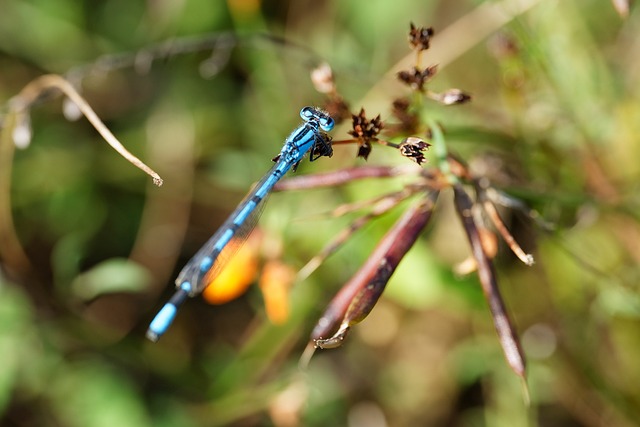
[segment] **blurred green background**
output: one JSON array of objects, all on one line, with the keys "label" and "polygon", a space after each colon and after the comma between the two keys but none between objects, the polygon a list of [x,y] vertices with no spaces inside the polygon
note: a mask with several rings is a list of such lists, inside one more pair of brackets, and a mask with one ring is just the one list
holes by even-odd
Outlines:
[{"label": "blurred green background", "polygon": [[[111,150],[85,119],[67,121],[60,96],[44,98],[30,109],[32,140],[27,150],[2,150],[2,219],[5,229],[10,211],[23,253],[4,239],[0,293],[0,424],[20,426],[609,426],[633,426],[640,417],[640,215],[640,15],[636,9],[622,19],[608,0],[518,1],[327,1],[189,0],[129,1],[3,0],[0,4],[0,101],[4,120],[10,100],[31,80],[47,72],[81,76],[82,94],[119,139],[166,180],[163,187],[153,187],[150,179]],[[296,367],[309,333],[330,298],[367,257],[402,208],[368,226],[290,295],[293,311],[287,325],[273,326],[266,319],[258,287],[227,305],[212,307],[198,298],[188,301],[169,332],[156,345],[143,338],[149,321],[172,291],[175,275],[267,168],[287,135],[299,122],[299,108],[324,102],[309,79],[310,68],[324,58],[333,68],[339,91],[356,111],[389,118],[391,100],[409,93],[394,80],[394,72],[413,64],[406,40],[409,23],[435,27],[436,37],[422,64],[441,64],[431,89],[459,88],[473,94],[473,103],[458,107],[428,106],[445,129],[450,147],[497,187],[527,202],[556,228],[548,233],[517,212],[502,211],[518,241],[537,258],[534,267],[525,267],[503,246],[495,260],[504,297],[522,338],[528,359],[531,406],[525,406],[521,383],[506,364],[475,274],[456,278],[451,269],[468,255],[468,244],[445,191],[431,226],[394,275],[381,302],[340,349],[317,353],[304,374]],[[371,180],[335,189],[272,194],[260,223],[270,251],[298,269],[358,215],[332,219],[323,214],[338,206],[400,189],[407,180]],[[106,55],[137,51],[155,43],[208,34],[241,36],[231,52],[220,47],[149,63],[139,54],[134,65],[115,69],[79,68]],[[364,164],[351,146],[336,147],[334,157],[300,165],[300,175]],[[386,147],[376,147],[368,163],[390,165],[408,162]],[[256,34],[282,35],[298,47],[270,42]],[[346,138],[346,124],[333,131],[335,139]],[[208,64],[224,66],[207,79]]]}]

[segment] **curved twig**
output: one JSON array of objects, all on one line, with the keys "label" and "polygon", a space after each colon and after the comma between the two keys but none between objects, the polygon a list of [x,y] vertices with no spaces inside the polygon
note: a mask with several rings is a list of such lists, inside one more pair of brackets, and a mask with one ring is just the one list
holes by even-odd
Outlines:
[{"label": "curved twig", "polygon": [[64,93],[79,109],[109,145],[128,161],[151,176],[155,185],[160,186],[163,184],[162,178],[153,170],[137,157],[128,151],[103,123],[98,116],[84,99],[70,83],[60,75],[52,74],[42,76],[28,83],[19,94],[10,101],[10,108],[18,114],[22,113],[45,92],[52,89],[57,89]]}]

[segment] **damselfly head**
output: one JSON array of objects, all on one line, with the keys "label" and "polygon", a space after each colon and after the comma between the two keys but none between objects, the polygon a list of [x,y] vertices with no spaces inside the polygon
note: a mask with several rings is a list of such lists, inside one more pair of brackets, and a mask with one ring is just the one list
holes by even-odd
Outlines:
[{"label": "damselfly head", "polygon": [[306,121],[315,120],[323,131],[328,132],[332,130],[336,122],[326,113],[316,108],[307,106],[303,108],[300,112],[300,117]]}]

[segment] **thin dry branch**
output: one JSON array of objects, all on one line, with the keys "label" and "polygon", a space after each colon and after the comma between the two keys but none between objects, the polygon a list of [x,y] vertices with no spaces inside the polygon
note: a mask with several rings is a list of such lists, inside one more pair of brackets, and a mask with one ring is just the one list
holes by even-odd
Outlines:
[{"label": "thin dry branch", "polygon": [[31,264],[16,234],[11,212],[10,187],[13,161],[12,160],[15,147],[12,135],[17,119],[17,114],[8,114],[5,120],[4,128],[0,128],[0,257],[3,261],[3,267],[9,268],[12,273],[21,275],[30,269]]},{"label": "thin dry branch", "polygon": [[482,243],[476,220],[473,215],[473,202],[460,184],[453,185],[456,210],[467,235],[478,269],[478,274],[482,288],[489,306],[505,357],[514,372],[522,378],[525,379],[525,358],[515,329],[508,315],[498,287],[495,270],[491,261],[485,252]]},{"label": "thin dry branch", "polygon": [[10,101],[9,105],[11,110],[16,114],[24,114],[31,104],[48,91],[52,89],[60,90],[65,95],[74,103],[109,145],[128,161],[152,177],[153,183],[159,187],[164,183],[161,177],[137,157],[129,152],[109,130],[85,100],[68,81],[59,75],[53,74],[44,75],[32,81],[24,87],[22,91]]}]

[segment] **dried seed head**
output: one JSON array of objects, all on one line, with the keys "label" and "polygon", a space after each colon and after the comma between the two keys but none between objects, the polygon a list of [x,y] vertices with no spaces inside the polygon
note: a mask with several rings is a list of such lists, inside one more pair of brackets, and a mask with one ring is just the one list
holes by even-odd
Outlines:
[{"label": "dried seed head", "polygon": [[429,49],[430,39],[434,36],[434,31],[432,27],[417,27],[412,23],[410,23],[410,27],[409,36],[408,40],[412,48],[420,51]]},{"label": "dried seed head", "polygon": [[472,99],[470,95],[458,89],[451,89],[439,95],[439,99],[438,100],[442,103],[446,105],[463,104],[468,102]]},{"label": "dried seed head", "polygon": [[426,83],[436,74],[437,70],[437,65],[432,65],[421,71],[418,67],[414,67],[412,70],[406,71],[402,71],[398,72],[397,76],[400,81],[406,84],[412,88],[412,89],[421,91]]},{"label": "dried seed head", "polygon": [[419,138],[415,137],[408,137],[400,143],[398,147],[402,156],[406,157],[410,159],[420,165],[426,161],[424,154],[425,151],[428,150],[431,144],[426,142]]},{"label": "dried seed head", "polygon": [[410,106],[410,100],[406,98],[396,98],[392,103],[392,107],[393,109],[392,114],[397,117],[403,114],[407,114]]},{"label": "dried seed head", "polygon": [[612,3],[616,11],[619,15],[619,16],[623,18],[627,18],[629,16],[630,4],[630,0],[612,0]]},{"label": "dried seed head", "polygon": [[352,116],[350,112],[349,106],[346,102],[341,96],[336,93],[333,93],[328,100],[324,105],[324,109],[334,120],[337,125],[341,123]]},{"label": "dried seed head", "polygon": [[490,39],[488,45],[490,53],[496,58],[501,60],[513,57],[519,54],[520,48],[517,43],[517,41],[513,38],[504,33],[498,33]]},{"label": "dried seed head", "polygon": [[315,68],[311,71],[311,79],[314,86],[317,91],[324,94],[327,94],[336,92],[336,87],[334,79],[332,70],[329,64],[324,62]]},{"label": "dried seed head", "polygon": [[410,111],[410,101],[405,98],[398,98],[392,102],[392,115],[400,122],[387,130],[393,134],[416,134],[419,124],[419,120],[418,115],[414,112]]},{"label": "dried seed head", "polygon": [[372,119],[368,120],[364,109],[361,109],[358,115],[352,115],[353,123],[353,130],[348,133],[357,138],[369,139],[370,140],[377,139],[377,136],[383,127],[383,124],[379,115]]},{"label": "dried seed head", "polygon": [[352,122],[353,129],[348,133],[357,139],[360,144],[358,152],[358,156],[367,159],[371,151],[371,142],[378,140],[377,136],[383,127],[383,124],[379,115],[374,118],[375,119],[368,120],[365,115],[365,110],[363,108],[358,115],[352,115],[353,124]]}]

